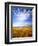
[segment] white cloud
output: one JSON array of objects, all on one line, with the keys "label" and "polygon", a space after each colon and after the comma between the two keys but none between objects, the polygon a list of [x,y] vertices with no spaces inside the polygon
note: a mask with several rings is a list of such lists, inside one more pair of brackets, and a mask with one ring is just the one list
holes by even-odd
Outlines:
[{"label": "white cloud", "polygon": [[13,27],[23,26],[24,23],[21,21],[15,23],[14,22]]},{"label": "white cloud", "polygon": [[29,24],[26,22],[27,23],[21,22],[16,22],[18,23],[14,23],[13,26],[14,27],[16,27],[21,26],[19,27],[23,26],[27,26],[31,24]]},{"label": "white cloud", "polygon": [[30,14],[28,13],[29,12],[25,13],[21,12],[23,13],[17,14],[17,19],[23,21],[23,20],[27,20],[29,18]]},{"label": "white cloud", "polygon": [[27,13],[23,12],[21,12],[16,15],[17,17],[18,22],[17,20],[16,23],[13,23],[13,27],[24,26],[28,26],[28,23],[23,21],[26,20],[29,18],[30,14],[31,13],[25,12]]},{"label": "white cloud", "polygon": [[27,22],[21,21],[18,22],[18,21],[15,23],[13,23],[13,27],[16,27],[21,26],[19,27],[23,26],[27,26],[32,24]]},{"label": "white cloud", "polygon": [[24,14],[26,11],[26,9],[24,9]]}]

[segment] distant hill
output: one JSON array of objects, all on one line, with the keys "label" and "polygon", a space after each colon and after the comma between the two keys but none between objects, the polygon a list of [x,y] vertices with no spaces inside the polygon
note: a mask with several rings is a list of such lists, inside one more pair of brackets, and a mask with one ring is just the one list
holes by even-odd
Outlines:
[{"label": "distant hill", "polygon": [[13,26],[19,28],[20,27],[21,28],[28,27],[32,27],[32,25],[27,25],[29,26]]}]

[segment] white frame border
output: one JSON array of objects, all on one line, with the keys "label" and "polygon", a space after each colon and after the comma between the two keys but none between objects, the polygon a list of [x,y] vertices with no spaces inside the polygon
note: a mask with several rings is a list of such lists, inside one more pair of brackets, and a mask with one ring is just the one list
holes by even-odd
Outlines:
[{"label": "white frame border", "polygon": [[[35,24],[36,20],[35,22],[36,18],[36,15],[35,17],[36,13],[36,7],[31,5],[22,5],[14,4],[10,4],[9,7],[9,21],[10,19],[9,24],[9,40],[10,42],[14,42],[25,41],[30,41],[35,40],[36,36],[36,32],[35,34],[36,30],[35,26],[36,22]],[[32,37],[28,37],[18,38],[12,38],[11,40],[11,6],[16,6],[27,7],[34,7],[33,10],[32,17],[33,15],[32,20],[33,22],[32,25],[33,23],[32,28],[33,35],[32,33],[33,36]]]}]

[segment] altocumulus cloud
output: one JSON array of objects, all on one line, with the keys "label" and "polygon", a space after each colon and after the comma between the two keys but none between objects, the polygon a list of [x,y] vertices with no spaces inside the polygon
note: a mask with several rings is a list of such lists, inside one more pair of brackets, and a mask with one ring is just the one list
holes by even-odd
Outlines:
[{"label": "altocumulus cloud", "polygon": [[[32,7],[31,9],[26,8],[28,9],[24,8],[17,8],[19,7],[12,9],[12,13],[13,19],[12,18],[13,22],[12,22],[14,27],[17,26],[26,26],[30,24],[31,24],[31,20],[30,22],[28,19],[29,19],[32,13],[32,9],[31,11]],[[28,20],[28,22],[26,21]],[[31,17],[31,19],[32,19],[32,18]]]}]

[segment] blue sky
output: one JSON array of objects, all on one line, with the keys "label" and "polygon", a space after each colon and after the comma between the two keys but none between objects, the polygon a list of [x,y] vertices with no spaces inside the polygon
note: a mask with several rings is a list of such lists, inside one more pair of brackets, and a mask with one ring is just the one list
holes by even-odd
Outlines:
[{"label": "blue sky", "polygon": [[16,6],[12,6],[11,9],[11,13],[12,19],[11,17],[12,21],[12,26],[16,27],[15,26],[17,27],[18,26],[25,26],[32,25],[32,7],[22,7]]}]

